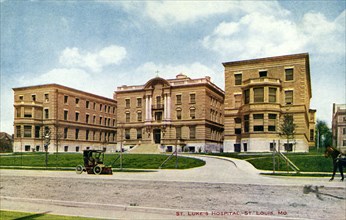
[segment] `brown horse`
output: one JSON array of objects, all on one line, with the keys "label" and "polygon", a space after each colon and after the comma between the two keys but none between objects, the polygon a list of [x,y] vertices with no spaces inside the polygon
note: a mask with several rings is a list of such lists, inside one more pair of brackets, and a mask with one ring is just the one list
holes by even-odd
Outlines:
[{"label": "brown horse", "polygon": [[330,180],[331,181],[333,180],[337,169],[339,169],[339,171],[341,175],[341,181],[345,180],[344,179],[343,169],[344,165],[346,168],[346,158],[344,158],[342,153],[338,150],[336,148],[332,147],[328,146],[330,147],[327,147],[324,154],[326,158],[329,157],[331,157],[333,160],[333,172],[332,176]]}]

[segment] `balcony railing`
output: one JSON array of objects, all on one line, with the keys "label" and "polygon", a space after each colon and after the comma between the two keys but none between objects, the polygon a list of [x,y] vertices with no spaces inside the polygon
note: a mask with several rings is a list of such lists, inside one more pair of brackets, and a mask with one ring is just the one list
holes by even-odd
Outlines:
[{"label": "balcony railing", "polygon": [[270,78],[253,78],[255,79],[250,79],[243,81],[243,85],[253,85],[251,84],[257,85],[268,84],[275,85],[279,85],[281,84],[281,80],[280,79]]},{"label": "balcony railing", "polygon": [[155,104],[157,105],[152,105],[152,109],[155,110],[157,110],[164,109],[164,105],[162,104]]}]

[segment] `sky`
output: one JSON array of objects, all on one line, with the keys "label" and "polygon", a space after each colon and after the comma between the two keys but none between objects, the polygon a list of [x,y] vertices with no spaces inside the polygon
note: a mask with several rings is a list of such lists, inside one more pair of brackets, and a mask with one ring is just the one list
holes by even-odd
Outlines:
[{"label": "sky", "polygon": [[157,1],[102,1],[98,0],[78,1],[38,1],[0,0],[1,13],[1,131],[12,134],[14,117],[12,88],[50,83],[55,83],[111,98],[117,87],[124,85],[142,85],[155,76],[171,79],[181,72],[192,78],[210,76],[215,84],[224,89],[224,73],[223,62],[300,53],[309,53],[312,90],[311,108],[317,110],[317,119],[325,121],[330,127],[333,103],[346,103],[345,29],[346,17],[346,0],[330,1]]}]

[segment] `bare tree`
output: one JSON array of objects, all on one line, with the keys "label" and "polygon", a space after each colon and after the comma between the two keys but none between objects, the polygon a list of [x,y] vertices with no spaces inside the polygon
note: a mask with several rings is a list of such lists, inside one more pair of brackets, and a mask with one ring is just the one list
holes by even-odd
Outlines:
[{"label": "bare tree", "polygon": [[289,146],[290,146],[290,140],[293,140],[295,135],[295,131],[296,125],[294,122],[293,115],[291,114],[284,114],[284,118],[282,123],[280,127],[281,131],[281,135],[285,137],[287,141],[285,149],[287,150],[291,150]]}]

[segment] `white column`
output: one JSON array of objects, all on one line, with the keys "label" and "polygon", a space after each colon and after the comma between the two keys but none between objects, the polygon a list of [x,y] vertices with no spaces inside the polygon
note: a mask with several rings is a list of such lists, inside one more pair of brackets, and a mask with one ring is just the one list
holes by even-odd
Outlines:
[{"label": "white column", "polygon": [[164,94],[164,118],[162,119],[166,120],[167,118],[167,94]]},{"label": "white column", "polygon": [[171,98],[169,94],[167,97],[167,119],[170,120],[171,118]]},{"label": "white column", "polygon": [[146,96],[146,106],[145,110],[146,112],[146,116],[145,120],[148,121],[149,119],[149,96]]},{"label": "white column", "polygon": [[149,100],[149,107],[148,105],[149,111],[148,110],[149,113],[149,119],[151,122],[152,118],[152,98],[150,95]]}]

